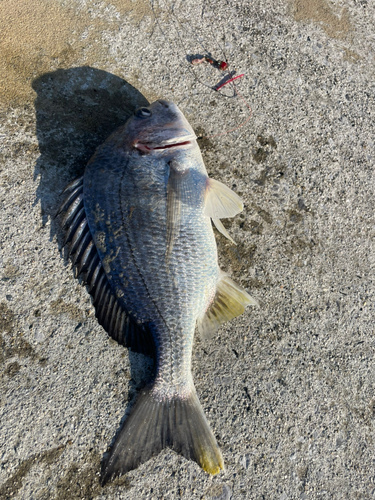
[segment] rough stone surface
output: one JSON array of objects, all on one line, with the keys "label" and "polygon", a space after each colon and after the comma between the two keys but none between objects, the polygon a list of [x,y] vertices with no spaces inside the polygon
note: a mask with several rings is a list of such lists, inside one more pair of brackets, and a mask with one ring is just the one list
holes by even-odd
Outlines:
[{"label": "rough stone surface", "polygon": [[[222,2],[211,0],[165,2],[121,0],[1,0],[0,5],[0,233],[0,499],[84,499],[369,499],[375,497],[374,450],[375,397],[374,254],[375,3],[369,0],[265,0]],[[98,481],[101,460],[150,366],[148,359],[130,353],[109,339],[95,319],[87,290],[78,282],[60,249],[62,234],[54,217],[64,185],[80,173],[96,147],[140,104],[162,97],[177,102],[197,132],[206,137],[200,141],[209,174],[236,190],[244,198],[245,212],[224,223],[239,245],[233,246],[217,234],[221,266],[262,303],[221,329],[212,343],[196,340],[194,351],[194,378],[200,399],[223,451],[227,470],[211,478],[196,465],[168,450],[102,489]],[[234,97],[230,87],[212,91],[224,74],[209,64],[193,66],[188,62],[198,54],[229,62],[229,69],[246,75],[238,81],[238,91],[252,109],[251,119],[243,127],[224,135],[216,135],[239,126],[251,113],[240,96]]]}]

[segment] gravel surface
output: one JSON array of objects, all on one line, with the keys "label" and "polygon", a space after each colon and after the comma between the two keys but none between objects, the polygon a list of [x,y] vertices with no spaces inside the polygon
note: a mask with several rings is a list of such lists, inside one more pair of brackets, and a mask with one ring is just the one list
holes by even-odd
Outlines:
[{"label": "gravel surface", "polygon": [[[79,499],[203,499],[208,500],[375,499],[374,448],[375,399],[374,384],[374,255],[375,3],[369,0],[194,1],[160,2],[121,0],[2,0],[0,7],[0,202],[0,499],[48,500]],[[159,98],[176,101],[198,134],[208,173],[243,196],[245,211],[224,223],[238,244],[234,246],[216,232],[221,267],[260,301],[261,308],[248,308],[243,316],[222,327],[212,342],[196,339],[193,356],[194,379],[201,402],[223,452],[226,470],[211,478],[196,465],[168,450],[103,488],[98,481],[101,461],[124,416],[151,369],[151,361],[116,344],[97,323],[88,292],[76,278],[64,254],[59,220],[54,218],[64,186],[80,174],[97,146],[138,107]],[[217,60],[227,60],[230,71],[246,75],[237,81],[240,96],[234,97],[229,84],[219,92],[212,90],[224,74],[210,64],[190,65],[192,57],[209,55]]]}]

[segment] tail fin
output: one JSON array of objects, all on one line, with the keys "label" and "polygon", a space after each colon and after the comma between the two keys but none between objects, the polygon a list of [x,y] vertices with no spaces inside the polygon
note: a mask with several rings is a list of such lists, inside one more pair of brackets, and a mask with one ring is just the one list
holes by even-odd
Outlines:
[{"label": "tail fin", "polygon": [[204,414],[195,390],[185,399],[175,397],[169,400],[156,400],[151,394],[149,389],[145,389],[140,396],[119,434],[110,453],[109,457],[102,467],[101,480],[102,486],[113,477],[121,475],[136,467],[159,453],[162,449],[169,447],[186,458],[194,460],[207,472],[211,474],[217,474],[224,466],[222,455]]}]

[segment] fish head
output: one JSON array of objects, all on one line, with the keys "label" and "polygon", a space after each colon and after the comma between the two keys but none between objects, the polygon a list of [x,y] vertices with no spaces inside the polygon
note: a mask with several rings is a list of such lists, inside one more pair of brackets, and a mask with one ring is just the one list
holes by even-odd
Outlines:
[{"label": "fish head", "polygon": [[166,100],[159,99],[147,107],[142,107],[137,109],[134,114],[128,121],[124,130],[124,139],[128,147],[143,154],[150,154],[163,155],[166,153],[174,153],[178,150],[184,150],[189,149],[196,145],[196,136],[192,128],[176,104]]}]

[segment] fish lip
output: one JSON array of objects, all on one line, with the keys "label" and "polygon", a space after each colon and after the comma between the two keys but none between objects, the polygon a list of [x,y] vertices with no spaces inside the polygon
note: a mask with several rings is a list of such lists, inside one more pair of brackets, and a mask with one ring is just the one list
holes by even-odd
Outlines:
[{"label": "fish lip", "polygon": [[194,135],[189,135],[187,136],[179,137],[166,140],[160,143],[149,143],[137,141],[135,142],[134,147],[140,151],[149,152],[157,150],[158,151],[163,151],[167,149],[177,148],[190,145],[198,138]]}]

